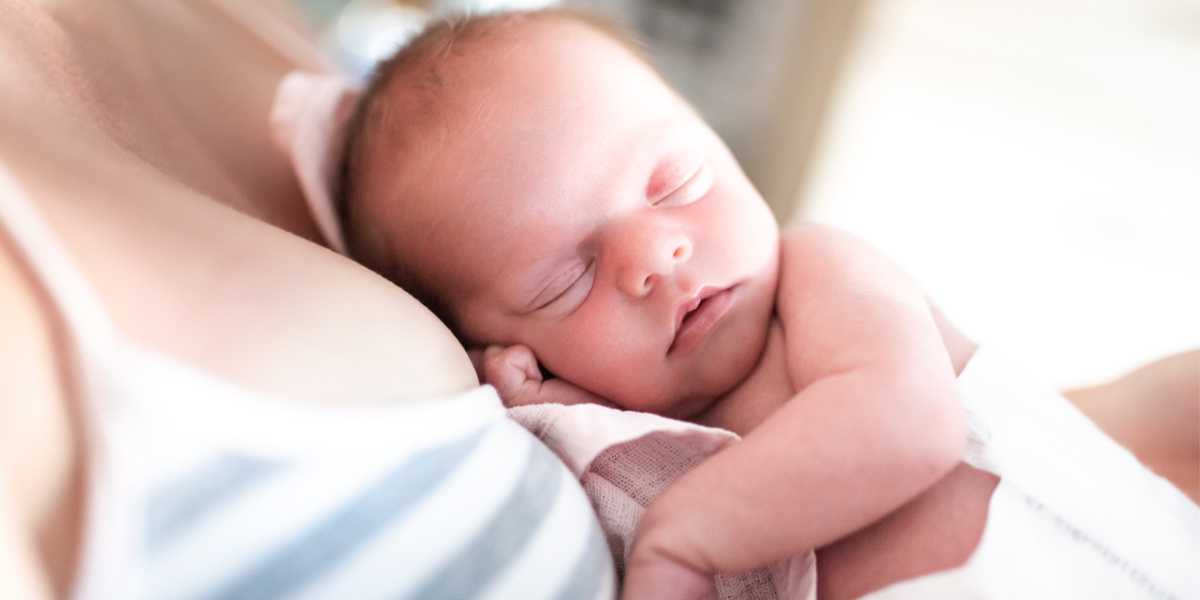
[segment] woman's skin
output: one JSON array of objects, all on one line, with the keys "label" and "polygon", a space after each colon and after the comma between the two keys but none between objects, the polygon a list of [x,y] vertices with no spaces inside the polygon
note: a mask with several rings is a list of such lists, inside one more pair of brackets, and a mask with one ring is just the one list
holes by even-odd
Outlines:
[{"label": "woman's skin", "polygon": [[1109,435],[1132,452],[1151,470],[1172,482],[1195,502],[1200,502],[1200,350],[1192,350],[1172,355],[1139,368],[1117,380],[1101,385],[1067,391],[1063,394]]},{"label": "woman's skin", "polygon": [[[0,4],[0,158],[78,263],[121,333],[132,341],[168,353],[225,379],[269,394],[313,402],[375,404],[435,398],[477,387],[478,381],[464,350],[441,323],[402,290],[358,265],[306,240],[316,235],[286,161],[271,145],[266,121],[275,86],[293,65],[203,2],[73,1],[42,3],[16,0]],[[0,598],[66,597],[76,568],[84,495],[84,456],[70,364],[72,349],[56,309],[24,267],[11,241],[0,235],[0,502]]]}]

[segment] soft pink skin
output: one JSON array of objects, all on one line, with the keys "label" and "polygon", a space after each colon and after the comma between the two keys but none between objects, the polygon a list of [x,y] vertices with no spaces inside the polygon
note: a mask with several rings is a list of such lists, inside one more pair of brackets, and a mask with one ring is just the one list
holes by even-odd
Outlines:
[{"label": "soft pink skin", "polygon": [[[777,272],[778,228],[770,212],[720,139],[652,73],[608,40],[577,25],[548,28],[539,43],[516,44],[492,58],[463,62],[461,76],[473,82],[456,102],[475,109],[458,111],[433,158],[406,165],[397,183],[407,207],[394,218],[407,222],[395,253],[416,252],[451,288],[450,309],[462,332],[478,344],[527,345],[552,373],[628,408],[684,418],[694,415],[746,376],[759,359],[772,313]],[[679,309],[706,286],[734,287],[732,307],[691,352],[668,352],[675,337]],[[565,287],[561,299],[535,309]],[[420,240],[421,231],[438,232]]]},{"label": "soft pink skin", "polygon": [[[421,257],[414,266],[442,286],[449,313],[470,341],[491,346],[476,361],[509,403],[611,401],[619,406],[722,426],[743,434],[744,439],[683,476],[650,505],[638,529],[626,579],[626,598],[694,597],[707,593],[712,573],[746,570],[838,539],[892,512],[934,484],[956,465],[965,433],[951,362],[922,292],[879,252],[845,234],[818,227],[794,228],[782,240],[769,211],[718,137],[644,66],[613,41],[580,24],[558,22],[526,25],[519,39],[497,44],[490,53],[448,65],[454,90],[445,127],[421,143],[435,151],[407,157],[392,180],[383,182],[394,196],[380,212],[383,224],[404,233],[392,236],[392,257]],[[698,313],[700,320],[689,325],[683,318],[701,293],[730,288],[730,306]],[[535,359],[561,378],[543,383]]]}]

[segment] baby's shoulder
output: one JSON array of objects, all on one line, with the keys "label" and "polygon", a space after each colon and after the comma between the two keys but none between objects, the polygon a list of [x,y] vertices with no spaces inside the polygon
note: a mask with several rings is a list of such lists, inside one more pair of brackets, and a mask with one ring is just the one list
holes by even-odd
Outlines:
[{"label": "baby's shoulder", "polygon": [[780,237],[781,250],[785,252],[805,250],[815,250],[842,245],[863,243],[854,236],[842,230],[822,224],[807,222],[803,222],[787,226],[782,229]]},{"label": "baby's shoulder", "polygon": [[[812,285],[814,280],[842,280],[855,273],[869,273],[895,269],[880,251],[864,240],[848,232],[824,225],[811,223],[802,223],[785,228],[780,235],[781,257],[780,282],[781,290],[791,287],[793,292],[819,291],[824,288]],[[795,286],[798,281],[805,284],[801,287]]]},{"label": "baby's shoulder", "polygon": [[780,236],[780,261],[776,312],[780,312],[780,303],[789,303],[797,295],[807,295],[821,291],[819,286],[814,286],[813,282],[822,274],[836,269],[836,264],[844,253],[839,251],[839,246],[845,246],[844,239],[849,235],[824,225],[805,223],[790,226],[783,229]]}]

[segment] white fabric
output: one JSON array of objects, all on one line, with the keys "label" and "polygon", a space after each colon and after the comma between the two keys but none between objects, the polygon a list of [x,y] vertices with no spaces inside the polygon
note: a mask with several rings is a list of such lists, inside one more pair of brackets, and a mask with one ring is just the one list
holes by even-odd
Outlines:
[{"label": "white fabric", "polygon": [[1170,483],[1147,470],[1130,453],[1111,440],[1061,395],[1029,380],[985,346],[980,348],[959,378],[972,434],[966,462],[1002,477],[989,505],[988,521],[980,545],[963,567],[897,584],[867,596],[870,600],[963,599],[1054,599],[1059,600],[1200,599],[1200,509]]}]

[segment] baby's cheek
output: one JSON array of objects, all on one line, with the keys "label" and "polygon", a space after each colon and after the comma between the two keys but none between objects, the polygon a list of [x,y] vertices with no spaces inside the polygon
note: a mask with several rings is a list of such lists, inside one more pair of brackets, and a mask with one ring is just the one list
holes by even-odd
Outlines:
[{"label": "baby's cheek", "polygon": [[670,332],[656,325],[651,305],[632,303],[617,293],[606,294],[599,279],[588,300],[568,317],[539,331],[537,346],[532,346],[544,366],[557,377],[627,408],[643,403],[649,398],[660,398],[664,387],[665,352],[669,342]]},{"label": "baby's cheek", "polygon": [[621,365],[612,362],[612,350],[581,342],[577,344],[564,344],[570,348],[565,348],[558,352],[551,352],[547,354],[549,358],[541,363],[553,375],[571,384],[625,407],[628,406],[622,401],[628,393],[618,384],[628,380]]}]

